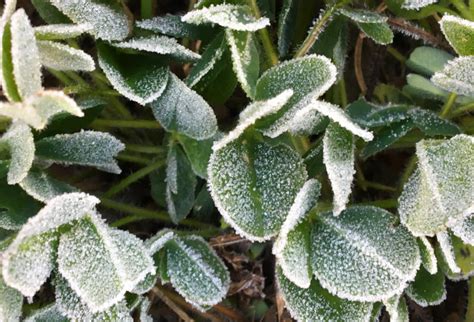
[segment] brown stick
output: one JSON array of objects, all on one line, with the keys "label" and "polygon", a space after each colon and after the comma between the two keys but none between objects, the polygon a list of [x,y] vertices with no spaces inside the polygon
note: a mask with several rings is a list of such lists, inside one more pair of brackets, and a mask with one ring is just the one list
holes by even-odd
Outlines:
[{"label": "brown stick", "polygon": [[355,47],[354,58],[354,66],[356,79],[359,87],[361,91],[361,94],[365,96],[367,91],[367,87],[366,83],[364,79],[362,68],[362,54],[363,40],[366,36],[362,33],[359,33],[358,39],[357,39]]}]

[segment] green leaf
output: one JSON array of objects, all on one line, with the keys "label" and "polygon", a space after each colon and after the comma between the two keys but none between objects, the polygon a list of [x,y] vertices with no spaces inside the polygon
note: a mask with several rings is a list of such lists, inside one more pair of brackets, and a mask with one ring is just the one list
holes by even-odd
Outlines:
[{"label": "green leaf", "polygon": [[293,119],[294,114],[301,108],[305,106],[306,100],[301,104],[296,104],[308,95],[308,99],[316,99],[329,89],[335,81],[337,72],[335,67],[327,57],[315,55],[309,55],[302,58],[294,59],[280,64],[266,71],[257,82],[256,95],[256,100],[264,100],[274,97],[279,94],[288,89],[292,89],[294,94],[284,109],[275,116],[278,120],[271,123],[269,127],[265,129],[265,135],[272,137],[276,137],[286,131],[289,121]]},{"label": "green leaf", "polygon": [[[447,238],[443,242],[447,242],[448,252],[442,251],[441,247],[437,247],[436,250],[440,263],[440,267],[449,279],[454,281],[465,280],[474,274],[474,262],[473,258],[474,250],[473,246],[464,244],[461,239],[449,233],[446,233]],[[438,235],[438,242],[442,243]],[[447,259],[446,256],[450,256]]]},{"label": "green leaf", "polygon": [[459,127],[454,123],[448,120],[443,119],[434,113],[430,111],[419,108],[414,108],[416,109],[412,109],[408,112],[415,126],[419,128],[426,136],[453,136],[461,133]]},{"label": "green leaf", "polygon": [[259,53],[256,44],[256,40],[253,33],[244,31],[240,31],[226,30],[226,38],[229,45],[233,64],[233,69],[242,88],[250,99],[255,97],[256,85],[260,71]]},{"label": "green leaf", "polygon": [[474,215],[471,214],[466,217],[449,227],[454,234],[454,235],[461,239],[464,243],[474,246]]},{"label": "green leaf", "polygon": [[23,297],[21,293],[5,284],[5,283],[0,273],[0,320],[5,321],[20,321],[20,319],[22,312]]},{"label": "green leaf", "polygon": [[414,125],[410,119],[405,121],[401,121],[390,124],[382,129],[376,133],[374,140],[370,141],[363,149],[361,153],[361,158],[367,158],[387,148],[404,136],[411,130],[413,129]]},{"label": "green leaf", "polygon": [[310,260],[310,227],[309,222],[304,220],[309,211],[316,206],[320,193],[321,185],[316,179],[310,179],[304,185],[298,193],[285,221],[282,225],[279,235],[273,246],[273,252],[277,258],[283,273],[290,281],[299,287],[306,288],[310,286],[312,275]]},{"label": "green leaf", "polygon": [[474,55],[474,22],[454,16],[447,14],[446,13],[439,22],[441,30],[450,44],[454,49],[460,56],[465,56]]},{"label": "green leaf", "polygon": [[423,307],[438,305],[446,299],[445,278],[443,273],[440,269],[436,274],[432,275],[426,270],[422,266],[418,272],[416,276],[414,281],[410,284],[405,293],[414,301],[419,305]]},{"label": "green leaf", "polygon": [[150,106],[155,117],[167,131],[174,131],[199,140],[207,139],[215,135],[217,128],[217,119],[212,109],[202,97],[190,88],[176,76],[170,72],[168,79],[168,83],[162,95],[151,103]]},{"label": "green leaf", "polygon": [[461,270],[457,263],[453,243],[453,235],[446,231],[444,231],[436,234],[437,239],[438,243],[438,248],[442,258],[442,262],[446,264],[449,271],[455,274],[461,274]]},{"label": "green leaf", "polygon": [[439,0],[403,0],[402,8],[409,9],[415,9],[417,10],[421,8],[425,7],[429,5],[437,2]]},{"label": "green leaf", "polygon": [[36,310],[23,321],[27,322],[68,322],[69,320],[62,313],[56,304],[51,304],[40,309]]},{"label": "green leaf", "polygon": [[126,291],[131,291],[135,285],[144,279],[147,274],[154,272],[154,268],[152,260],[145,249],[141,240],[126,231],[112,230],[105,225],[101,219],[92,214],[78,221],[69,231],[62,233],[59,244],[58,253],[58,269],[62,276],[67,280],[71,287],[92,312],[98,312],[106,309],[122,300]]},{"label": "green leaf", "polygon": [[37,41],[38,49],[41,63],[43,66],[57,70],[66,70],[89,71],[93,71],[95,67],[94,59],[83,51],[58,42],[49,41],[43,40],[45,41]]},{"label": "green leaf", "polygon": [[49,0],[49,1],[76,24],[89,24],[92,28],[91,33],[97,38],[110,41],[113,40],[121,40],[127,37],[130,31],[130,22],[122,4],[116,1],[72,0]]},{"label": "green leaf", "polygon": [[438,271],[437,262],[437,258],[436,258],[434,249],[430,242],[427,238],[422,236],[417,239],[417,242],[420,250],[421,260],[424,268],[431,274],[436,274]]},{"label": "green leaf", "polygon": [[57,9],[49,0],[32,0],[31,3],[35,8],[39,15],[46,23],[51,24],[70,24],[71,20]]},{"label": "green leaf", "polygon": [[152,102],[164,92],[168,79],[168,69],[162,62],[151,56],[139,55],[131,55],[122,53],[110,46],[103,44],[98,44],[98,51],[99,65],[115,89],[125,97],[142,105]]},{"label": "green leaf", "polygon": [[[177,135],[177,139],[181,145],[185,152],[191,165],[193,172],[198,176],[204,179],[208,178],[207,172],[207,168],[212,151],[212,146],[216,138],[211,138],[206,140],[200,141],[193,139],[183,135]],[[216,136],[220,136],[219,134]]]},{"label": "green leaf", "polygon": [[88,24],[65,24],[53,24],[34,27],[36,39],[41,40],[61,40],[73,38],[77,37],[83,34],[92,30],[91,26]]},{"label": "green leaf", "polygon": [[406,63],[409,68],[426,76],[432,76],[436,72],[441,71],[446,63],[454,58],[453,56],[445,51],[435,48],[425,46],[421,46],[416,48],[410,55]]},{"label": "green leaf", "polygon": [[23,190],[27,192],[31,196],[37,200],[42,202],[46,202],[57,196],[61,195],[65,193],[76,192],[77,189],[69,185],[50,176],[46,173],[42,171],[38,170],[31,170],[28,174],[19,184]]},{"label": "green leaf", "polygon": [[42,89],[41,82],[40,59],[33,28],[24,10],[20,9],[12,15],[10,24],[11,32],[11,62],[13,66],[13,70],[14,80],[19,94],[22,99],[24,99],[36,93]]},{"label": "green leaf", "polygon": [[300,288],[287,279],[278,265],[276,271],[276,276],[279,290],[292,317],[299,321],[313,321],[317,322],[338,321],[351,321],[356,322],[369,321],[372,311],[373,304],[368,302],[354,302],[339,298],[331,294],[319,284],[317,280],[313,279],[309,288]]},{"label": "green leaf", "polygon": [[186,61],[194,62],[200,59],[202,57],[200,55],[194,52],[179,44],[176,39],[163,36],[158,36],[154,35],[156,36],[139,37],[132,38],[126,41],[121,42],[112,44],[114,47],[124,49],[130,49],[153,53],[161,55],[165,55],[170,56],[179,60]]},{"label": "green leaf", "polygon": [[119,174],[121,171],[114,159],[120,151],[125,148],[124,144],[108,133],[92,131],[83,131],[73,134],[60,134],[52,137],[48,137],[40,140],[36,143],[36,156],[45,161],[67,165],[74,165],[91,166],[103,171]]},{"label": "green leaf", "polygon": [[449,94],[449,92],[440,88],[436,86],[428,79],[419,75],[415,74],[408,74],[406,78],[407,78],[407,85],[403,90],[414,96],[419,97],[431,99],[435,99],[439,101],[445,101]]},{"label": "green leaf", "polygon": [[8,129],[6,133],[0,138],[0,147],[3,149],[2,145],[6,145],[10,154],[10,164],[7,177],[8,184],[16,184],[23,180],[27,175],[32,166],[35,155],[35,146],[32,132],[28,126],[20,122],[14,122]]},{"label": "green leaf", "polygon": [[232,30],[243,31],[255,31],[264,28],[270,24],[268,18],[260,18],[258,19],[254,17],[249,7],[241,5],[222,4],[200,9],[189,12],[181,18],[183,22],[199,25],[212,23]]},{"label": "green leaf", "polygon": [[208,170],[210,192],[216,205],[224,219],[241,235],[251,240],[260,241],[267,240],[276,235],[280,229],[286,217],[294,199],[306,180],[307,175],[302,161],[297,153],[285,145],[272,146],[264,142],[255,142],[248,140],[236,140],[225,144],[221,145],[222,140],[214,145],[214,152],[211,157]]},{"label": "green leaf", "polygon": [[166,197],[168,214],[173,222],[177,224],[189,214],[193,206],[195,198],[195,192],[197,181],[192,169],[190,162],[179,145],[172,145],[170,148],[167,159],[166,178]]},{"label": "green leaf", "polygon": [[284,0],[282,8],[280,12],[278,23],[278,28],[277,32],[278,36],[278,49],[280,57],[286,56],[289,52],[292,43],[295,26],[297,3],[298,5],[299,0]]},{"label": "green leaf", "polygon": [[409,318],[408,309],[405,299],[402,295],[396,295],[391,298],[384,301],[384,302],[386,309],[390,316],[390,321],[393,322],[409,322]]},{"label": "green leaf", "polygon": [[370,38],[380,45],[386,45],[392,43],[394,35],[388,24],[384,22],[382,23],[364,23],[358,22],[357,25],[362,32],[363,32]]},{"label": "green leaf", "polygon": [[190,303],[199,308],[203,306],[212,306],[218,303],[226,296],[230,283],[230,279],[228,271],[224,264],[214,251],[201,237],[193,236],[188,237],[174,238],[166,243],[167,265],[167,270],[172,284],[176,291],[186,299]]},{"label": "green leaf", "polygon": [[402,225],[394,226],[396,218],[388,212],[379,208],[363,206],[349,208],[336,218],[330,213],[319,215],[312,231],[312,266],[314,274],[324,288],[341,298],[358,301],[368,301],[373,302],[387,299],[402,292],[409,282],[414,279],[420,264],[420,256],[416,241]]},{"label": "green leaf", "polygon": [[474,196],[474,138],[464,135],[458,135],[448,140],[424,140],[417,143],[417,155],[419,162],[418,168],[410,178],[406,184],[399,200],[399,210],[401,221],[415,236],[427,235],[432,236],[436,233],[444,230],[472,212]]},{"label": "green leaf", "polygon": [[450,61],[445,65],[443,70],[434,74],[431,80],[434,84],[441,88],[453,93],[469,96],[474,96],[474,56],[467,56],[465,57],[459,57]]},{"label": "green leaf", "polygon": [[2,88],[7,99],[11,101],[18,102],[22,99],[18,91],[18,88],[16,83],[13,69],[12,54],[11,50],[12,46],[11,24],[5,21],[1,21],[1,33],[2,37],[1,48],[1,57],[2,67],[1,69],[2,73],[1,82]]},{"label": "green leaf", "polygon": [[388,18],[376,12],[368,10],[362,9],[342,8],[338,10],[338,13],[343,15],[355,22],[360,23],[381,23],[386,22]]}]

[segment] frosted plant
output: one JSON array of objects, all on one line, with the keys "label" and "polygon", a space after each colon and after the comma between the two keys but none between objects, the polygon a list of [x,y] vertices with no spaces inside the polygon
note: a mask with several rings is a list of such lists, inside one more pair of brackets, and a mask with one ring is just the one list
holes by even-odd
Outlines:
[{"label": "frosted plant", "polygon": [[28,175],[21,181],[19,183],[20,187],[31,196],[37,200],[42,202],[46,202],[50,200],[55,197],[65,193],[77,191],[75,188],[50,176],[46,173],[42,171],[29,171]]},{"label": "frosted plant", "polygon": [[409,286],[406,290],[406,294],[414,301],[419,305],[423,307],[438,305],[443,302],[446,298],[445,277],[441,270],[434,274],[429,273],[428,271],[423,268],[420,268],[415,279]]},{"label": "frosted plant", "polygon": [[404,297],[400,295],[396,295],[391,298],[385,301],[384,300],[385,307],[390,316],[390,321],[397,322],[409,322],[408,308]]},{"label": "frosted plant", "polygon": [[439,23],[442,31],[446,38],[450,44],[459,55],[464,56],[474,55],[474,47],[473,43],[474,39],[474,22],[454,16],[447,14],[439,21]]},{"label": "frosted plant", "polygon": [[37,42],[41,64],[46,67],[58,70],[68,70],[89,71],[93,71],[95,68],[95,64],[93,58],[81,50],[76,49],[66,45],[57,42],[41,40]]},{"label": "frosted plant", "polygon": [[21,293],[5,284],[5,283],[0,273],[0,318],[5,321],[14,321],[19,320],[21,315],[21,311],[23,300]]},{"label": "frosted plant", "polygon": [[436,258],[434,249],[430,242],[426,237],[422,236],[417,239],[417,240],[420,251],[421,258],[423,266],[425,269],[427,271],[431,274],[436,274],[438,271],[438,263],[437,258]]},{"label": "frosted plant", "polygon": [[435,73],[431,79],[434,84],[443,89],[459,94],[469,96],[474,96],[474,73],[472,72],[474,69],[474,56],[467,56],[465,57],[459,57],[454,59],[446,64],[442,71]]},{"label": "frosted plant", "polygon": [[243,31],[255,31],[263,28],[269,24],[268,18],[260,18],[258,19],[253,16],[249,7],[245,6],[235,5],[224,4],[220,5],[210,6],[210,7],[192,11],[181,18],[185,22],[195,24],[212,23],[232,30]]},{"label": "frosted plant", "polygon": [[403,3],[402,7],[408,9],[415,9],[417,10],[429,5],[437,2],[437,0],[404,0]]},{"label": "frosted plant", "polygon": [[61,40],[65,39],[74,38],[92,30],[92,26],[88,24],[51,24],[49,25],[38,26],[34,28],[35,35],[38,40]]}]

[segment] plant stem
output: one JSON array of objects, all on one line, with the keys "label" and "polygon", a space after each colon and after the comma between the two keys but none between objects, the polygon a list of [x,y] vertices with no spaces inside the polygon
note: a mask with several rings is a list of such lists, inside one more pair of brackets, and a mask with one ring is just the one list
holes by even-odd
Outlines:
[{"label": "plant stem", "polygon": [[133,173],[116,184],[112,186],[109,190],[104,193],[104,197],[108,198],[113,196],[120,192],[126,188],[131,184],[139,180],[161,167],[165,164],[165,160],[159,160]]},{"label": "plant stem", "polygon": [[[263,28],[258,31],[258,34],[264,50],[266,54],[267,59],[270,65],[273,66],[277,65],[279,61],[277,52],[274,46],[267,28]],[[257,19],[261,18],[261,14],[258,6],[256,0],[247,0],[248,3],[254,15]]]},{"label": "plant stem", "polygon": [[440,115],[441,118],[447,118],[457,98],[457,94],[451,92],[446,102],[443,107],[441,112]]},{"label": "plant stem", "polygon": [[346,84],[343,76],[338,83],[337,85],[339,96],[341,107],[344,108],[348,105],[348,101],[346,88]]},{"label": "plant stem", "polygon": [[465,321],[474,321],[474,277],[471,277],[468,282],[468,294],[467,305],[467,309],[465,317]]},{"label": "plant stem", "polygon": [[398,206],[398,201],[395,199],[381,199],[383,200],[378,200],[365,202],[359,203],[362,205],[367,205],[374,206],[386,209],[395,208]]},{"label": "plant stem", "polygon": [[389,53],[396,59],[401,63],[403,64],[405,63],[407,59],[395,48],[391,46],[387,46],[387,52]]},{"label": "plant stem", "polygon": [[125,128],[149,129],[161,129],[160,125],[157,121],[149,120],[124,120],[114,119],[116,120],[108,119],[96,119],[91,123],[91,127],[102,127]]},{"label": "plant stem", "polygon": [[115,158],[122,161],[134,163],[147,166],[146,165],[150,164],[151,161],[149,159],[138,156],[133,155],[125,153],[121,153]]},{"label": "plant stem", "polygon": [[144,19],[148,19],[153,17],[153,0],[141,0],[141,4],[140,8],[141,12],[141,18]]},{"label": "plant stem", "polygon": [[156,146],[150,146],[138,144],[126,144],[126,150],[128,151],[141,153],[150,154],[159,154],[164,152],[164,150],[162,147]]},{"label": "plant stem", "polygon": [[474,102],[473,102],[471,103],[470,103],[460,106],[453,111],[450,116],[450,118],[453,118],[461,115],[465,113],[474,111]]}]

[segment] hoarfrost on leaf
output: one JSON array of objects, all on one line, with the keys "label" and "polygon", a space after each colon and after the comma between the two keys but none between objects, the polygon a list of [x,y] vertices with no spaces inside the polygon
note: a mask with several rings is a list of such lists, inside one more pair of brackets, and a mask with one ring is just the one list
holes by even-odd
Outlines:
[{"label": "hoarfrost on leaf", "polygon": [[368,10],[362,9],[354,9],[342,8],[337,11],[341,14],[356,22],[363,23],[379,23],[386,22],[388,18],[376,12]]},{"label": "hoarfrost on leaf", "polygon": [[122,40],[128,36],[130,29],[130,23],[121,3],[113,1],[99,2],[91,0],[50,0],[51,3],[74,22],[77,24],[85,24],[92,27],[91,33],[97,38],[110,41],[113,40]]},{"label": "hoarfrost on leaf", "polygon": [[222,4],[220,5],[214,5],[209,7],[191,11],[182,17],[182,21],[193,24],[198,24],[212,23],[232,30],[243,31],[256,31],[265,27],[270,24],[269,18],[260,18],[258,19],[253,16],[249,7],[241,5]]},{"label": "hoarfrost on leaf", "polygon": [[250,142],[246,140],[237,140],[224,144],[216,143],[214,151],[209,162],[208,172],[209,178],[208,182],[211,195],[222,216],[241,235],[253,241],[262,241],[267,240],[276,235],[280,229],[297,194],[307,178],[306,170],[300,156],[286,145],[272,146],[264,142]]},{"label": "hoarfrost on leaf", "polygon": [[423,266],[430,274],[436,274],[438,270],[437,264],[438,266],[437,260],[434,249],[430,242],[426,237],[422,236],[417,239],[417,240],[420,251],[421,258]]},{"label": "hoarfrost on leaf", "polygon": [[190,88],[176,76],[170,72],[168,79],[168,83],[162,95],[150,104],[154,116],[167,131],[176,131],[195,139],[202,140],[214,136],[217,130],[217,119],[212,109],[202,97]]},{"label": "hoarfrost on leaf", "polygon": [[387,23],[359,23],[358,21],[357,25],[362,32],[363,32],[376,43],[381,45],[385,45],[389,44],[393,42],[393,38],[394,36],[392,31]]},{"label": "hoarfrost on leaf", "polygon": [[6,285],[3,279],[0,273],[0,321],[19,321],[21,316],[22,311],[23,297],[21,293],[15,289],[10,287]]},{"label": "hoarfrost on leaf", "polygon": [[422,266],[416,276],[414,281],[410,284],[406,290],[406,294],[419,305],[423,307],[438,305],[443,302],[446,298],[445,277],[442,271],[440,270],[435,274],[431,274],[426,270]]},{"label": "hoarfrost on leaf", "polygon": [[431,80],[434,84],[441,88],[453,93],[469,96],[474,96],[474,56],[467,56],[465,57],[458,57],[450,61],[445,65],[443,70],[434,74]]},{"label": "hoarfrost on leaf", "polygon": [[24,191],[37,200],[44,202],[46,202],[56,197],[65,193],[75,192],[77,189],[65,183],[55,179],[46,173],[42,171],[30,171],[28,174],[19,184]]},{"label": "hoarfrost on leaf", "polygon": [[350,207],[336,218],[330,213],[319,215],[312,231],[312,266],[314,274],[324,288],[338,297],[356,301],[368,301],[373,302],[387,299],[402,292],[409,282],[413,280],[420,265],[420,257],[418,247],[414,238],[402,225],[395,226],[396,217],[383,209],[366,206]]},{"label": "hoarfrost on leaf", "polygon": [[310,322],[344,321],[359,322],[365,322],[369,321],[372,313],[373,303],[348,301],[335,296],[330,293],[319,284],[317,280],[313,279],[309,288],[300,288],[287,279],[278,265],[276,268],[276,277],[279,290],[292,317],[299,321]]},{"label": "hoarfrost on leaf", "polygon": [[384,301],[384,302],[386,309],[390,316],[390,321],[393,322],[409,322],[409,318],[408,309],[405,299],[402,295],[396,295],[392,297]]},{"label": "hoarfrost on leaf", "polygon": [[230,283],[230,278],[227,269],[222,261],[217,255],[202,238],[195,236],[187,236],[189,237],[175,238],[169,241],[166,246],[167,262],[167,270],[172,284],[176,291],[184,297],[186,301],[194,305],[199,308],[203,306],[211,306],[217,304],[226,296]]},{"label": "hoarfrost on leaf", "polygon": [[320,193],[321,185],[316,179],[310,179],[304,185],[298,193],[285,221],[282,225],[279,235],[273,246],[273,252],[277,258],[284,274],[288,279],[299,287],[306,288],[310,286],[312,275],[310,260],[310,227],[308,222],[302,222],[310,210],[316,205]]},{"label": "hoarfrost on leaf", "polygon": [[58,42],[43,40],[37,42],[38,49],[41,63],[43,66],[57,70],[63,71],[67,70],[80,71],[93,71],[95,67],[94,59],[83,51]]},{"label": "hoarfrost on leaf", "polygon": [[23,321],[28,322],[67,322],[68,320],[66,317],[60,310],[56,304],[51,304],[40,309],[36,310]]},{"label": "hoarfrost on leaf", "polygon": [[473,214],[468,215],[458,222],[450,226],[451,231],[465,243],[474,246],[474,212],[473,210]]},{"label": "hoarfrost on leaf", "polygon": [[444,260],[448,266],[451,272],[456,273],[461,273],[461,269],[456,262],[456,257],[453,246],[451,237],[449,233],[445,231],[436,234],[439,245],[440,250]]},{"label": "hoarfrost on leaf", "polygon": [[407,9],[413,9],[417,10],[424,7],[437,2],[439,0],[404,0],[402,6],[402,8]]},{"label": "hoarfrost on leaf", "polygon": [[70,134],[61,134],[51,137],[44,138],[37,142],[36,147],[36,153],[37,157],[43,160],[68,165],[78,165],[95,167],[100,170],[117,174],[121,172],[114,158],[121,151],[125,148],[124,144],[108,133],[92,131],[81,131],[81,132]]},{"label": "hoarfrost on leaf", "polygon": [[76,37],[84,33],[92,31],[91,25],[87,24],[49,24],[51,25],[46,25],[34,27],[35,37],[40,40],[60,40],[72,38]]},{"label": "hoarfrost on leaf", "polygon": [[441,30],[450,44],[459,55],[464,56],[474,55],[474,22],[451,15],[445,14],[439,22]]}]

